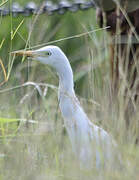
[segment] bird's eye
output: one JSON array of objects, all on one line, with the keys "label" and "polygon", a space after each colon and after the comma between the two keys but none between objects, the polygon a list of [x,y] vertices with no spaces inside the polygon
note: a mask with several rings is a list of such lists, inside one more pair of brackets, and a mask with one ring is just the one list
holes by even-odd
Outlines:
[{"label": "bird's eye", "polygon": [[49,52],[48,50],[45,54],[45,55],[50,56],[51,54],[50,50]]}]

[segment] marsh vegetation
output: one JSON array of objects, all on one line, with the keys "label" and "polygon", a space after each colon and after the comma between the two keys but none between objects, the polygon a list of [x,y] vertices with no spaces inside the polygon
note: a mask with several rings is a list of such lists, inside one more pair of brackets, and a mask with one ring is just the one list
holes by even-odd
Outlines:
[{"label": "marsh vegetation", "polygon": [[[109,42],[111,42],[106,31],[102,29],[100,30],[96,22],[95,14],[95,10],[91,9],[87,11],[79,11],[76,13],[67,13],[63,15],[58,15],[48,16],[45,14],[38,16],[24,17],[20,16],[15,18],[11,16],[7,17],[0,17],[0,57],[1,61],[0,72],[0,100],[0,179],[21,179],[58,180],[77,179],[116,180],[114,179],[125,180],[138,179],[139,175],[139,148],[135,144],[135,140],[139,133],[139,112],[134,113],[130,119],[134,122],[127,130],[124,112],[125,108],[125,98],[123,93],[126,85],[123,79],[117,97],[113,98],[111,86],[111,75],[109,61],[110,52],[109,49]],[[91,121],[102,127],[110,133],[117,142],[121,154],[123,159],[124,169],[117,168],[112,170],[104,169],[100,172],[94,168],[91,172],[80,170],[75,158],[72,152],[70,143],[67,136],[61,114],[59,110],[57,96],[58,79],[56,74],[53,69],[38,63],[30,61],[26,59],[16,58],[11,56],[10,52],[21,49],[45,46],[44,45],[51,44],[59,46],[65,53],[70,61],[74,73],[75,91],[82,105],[89,117]],[[65,38],[91,31],[95,31],[79,37],[74,37],[66,40]],[[27,1],[20,0],[20,2],[23,6]]]}]

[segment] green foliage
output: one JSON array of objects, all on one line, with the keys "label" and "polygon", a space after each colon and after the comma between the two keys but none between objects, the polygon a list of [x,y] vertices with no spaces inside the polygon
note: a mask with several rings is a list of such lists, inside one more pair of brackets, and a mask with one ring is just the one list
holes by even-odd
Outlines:
[{"label": "green foliage", "polygon": [[[56,15],[50,16],[44,15],[28,17],[0,17],[0,57],[3,62],[7,78],[5,82],[0,88],[0,142],[1,146],[0,151],[0,179],[45,179],[49,180],[82,179],[125,180],[138,179],[139,159],[139,153],[138,148],[134,146],[135,136],[135,130],[138,134],[138,113],[133,116],[135,124],[130,130],[126,129],[124,117],[123,113],[124,107],[122,106],[123,98],[122,94],[117,97],[119,103],[121,108],[119,110],[117,105],[111,98],[111,87],[110,85],[111,79],[110,75],[108,42],[109,40],[107,34],[104,30],[99,31],[77,38],[72,38],[68,40],[63,39],[69,37],[98,28],[96,21],[94,9],[88,11],[73,13],[68,12],[63,15]],[[113,170],[105,169],[99,172],[94,168],[91,172],[80,170],[77,162],[71,150],[71,146],[64,128],[63,121],[58,107],[57,94],[58,79],[54,71],[48,67],[40,64],[29,61],[22,62],[21,58],[16,58],[11,56],[10,52],[21,49],[39,47],[52,41],[61,39],[61,41],[50,43],[61,47],[70,60],[74,73],[75,89],[81,103],[91,120],[104,128],[113,135],[118,143],[123,159],[124,166],[123,170],[116,166]],[[0,66],[0,82],[5,81],[4,73],[4,69]],[[27,0],[20,0],[21,5],[26,4]],[[35,0],[36,3],[41,3],[42,1]],[[33,83],[24,84],[28,81]],[[11,0],[7,3],[11,3]]]}]

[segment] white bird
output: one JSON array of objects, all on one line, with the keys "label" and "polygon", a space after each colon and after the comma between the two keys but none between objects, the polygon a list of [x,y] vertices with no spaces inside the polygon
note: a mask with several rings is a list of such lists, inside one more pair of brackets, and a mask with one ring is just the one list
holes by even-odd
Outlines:
[{"label": "white bird", "polygon": [[110,135],[103,129],[92,123],[88,118],[86,114],[82,108],[75,94],[74,88],[73,75],[72,69],[69,62],[67,58],[63,52],[59,47],[55,46],[47,46],[37,50],[29,51],[16,51],[12,54],[20,55],[24,55],[34,60],[53,67],[56,71],[59,77],[59,85],[58,96],[60,109],[62,114],[67,132],[72,145],[72,148],[76,156],[79,161],[81,166],[89,168],[95,167],[99,167],[103,164],[107,164],[109,160],[113,159],[113,147],[116,148],[115,143]]}]

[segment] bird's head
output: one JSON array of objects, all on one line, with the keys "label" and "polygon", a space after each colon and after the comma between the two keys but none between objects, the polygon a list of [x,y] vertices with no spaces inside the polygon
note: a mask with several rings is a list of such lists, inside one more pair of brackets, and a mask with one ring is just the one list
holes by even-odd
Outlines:
[{"label": "bird's head", "polygon": [[68,63],[68,61],[65,55],[59,47],[55,46],[45,46],[45,47],[35,50],[30,51],[26,51],[24,50],[12,52],[12,54],[23,56],[25,56],[30,58],[36,61],[38,61],[44,64],[47,64],[56,69],[58,69],[62,66]]}]

